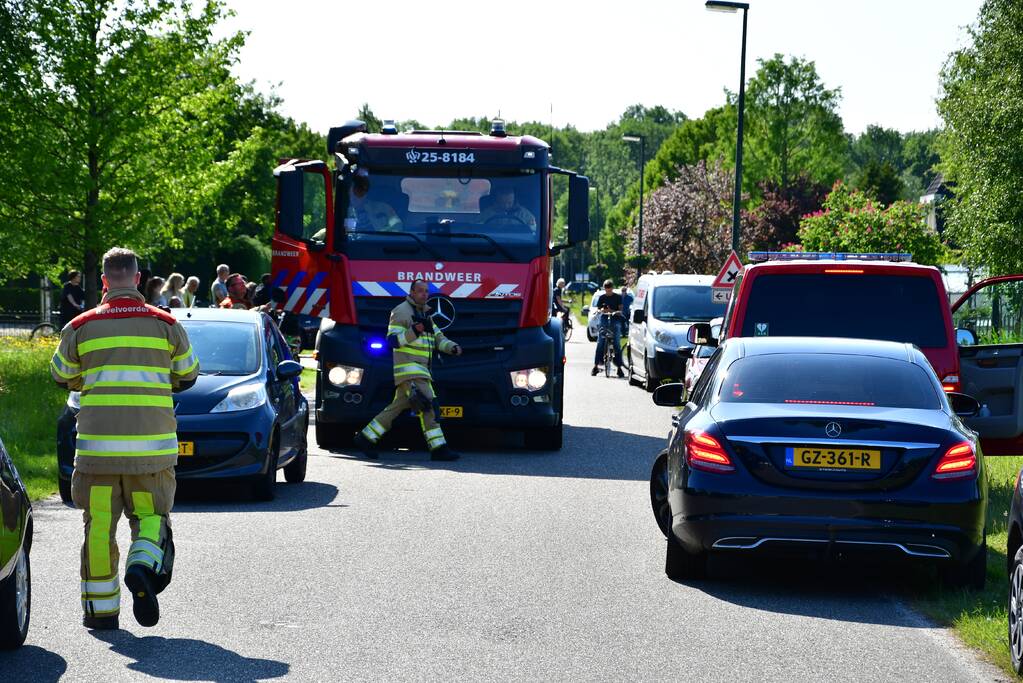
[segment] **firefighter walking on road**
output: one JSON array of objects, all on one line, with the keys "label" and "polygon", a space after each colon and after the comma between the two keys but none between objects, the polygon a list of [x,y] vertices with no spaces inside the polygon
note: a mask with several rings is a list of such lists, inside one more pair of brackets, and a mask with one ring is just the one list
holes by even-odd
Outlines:
[{"label": "firefighter walking on road", "polygon": [[355,445],[369,458],[377,458],[376,448],[380,439],[391,427],[394,420],[404,411],[410,410],[417,414],[432,460],[455,461],[459,456],[449,448],[437,420],[436,396],[432,385],[431,364],[434,350],[458,356],[463,352],[458,344],[446,338],[442,331],[434,327],[427,304],[429,293],[427,282],[417,279],[410,288],[408,298],[391,311],[387,335],[388,342],[393,351],[395,395],[391,403],[369,423],[355,438]]},{"label": "firefighter walking on road", "polygon": [[58,384],[81,393],[76,452],[72,482],[72,500],[83,511],[85,538],[81,553],[81,597],[87,629],[117,629],[120,604],[119,557],[115,531],[122,512],[129,518],[132,542],[127,556],[124,583],[132,592],[135,618],[141,626],[153,626],[159,621],[158,595],[170,581],[175,553],[169,519],[176,487],[174,468],[177,458],[176,422],[171,393],[189,388],[198,376],[198,362],[183,327],[168,313],[147,304],[135,287],[140,280],[136,255],[128,249],[113,248],[103,256],[103,281],[106,291],[100,306],[75,318],[62,330],[60,343],[51,362],[51,373]]}]

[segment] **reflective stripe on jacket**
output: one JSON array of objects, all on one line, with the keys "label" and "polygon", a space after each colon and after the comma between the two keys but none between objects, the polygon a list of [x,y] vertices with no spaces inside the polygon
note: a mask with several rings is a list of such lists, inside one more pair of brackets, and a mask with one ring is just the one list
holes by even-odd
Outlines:
[{"label": "reflective stripe on jacket", "polygon": [[80,410],[77,419],[76,470],[97,474],[141,474],[157,472],[177,463],[176,421],[171,394],[183,386],[188,387],[198,375],[198,362],[184,329],[173,316],[145,303],[143,297],[134,289],[113,289],[104,298],[100,306],[75,318],[62,330],[61,340],[50,365],[52,378],[69,389],[81,391]]},{"label": "reflective stripe on jacket", "polygon": [[449,355],[458,344],[448,339],[439,329],[418,335],[413,328],[414,315],[425,316],[430,312],[428,307],[417,307],[409,297],[403,302],[393,309],[390,315],[387,336],[397,342],[391,344],[393,349],[394,379],[396,385],[409,380],[418,378],[432,380],[431,365],[434,348]]}]

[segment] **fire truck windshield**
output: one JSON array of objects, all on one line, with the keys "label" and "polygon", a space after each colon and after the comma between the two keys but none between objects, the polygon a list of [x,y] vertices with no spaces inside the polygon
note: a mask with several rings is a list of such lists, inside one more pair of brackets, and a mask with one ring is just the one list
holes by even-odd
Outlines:
[{"label": "fire truck windshield", "polygon": [[482,176],[462,177],[434,172],[429,176],[362,171],[354,177],[346,211],[345,226],[349,240],[371,239],[376,232],[410,232],[427,242],[446,241],[445,237],[482,237],[484,241],[501,245],[534,245],[539,243],[543,224],[541,175],[536,173],[495,173]]}]

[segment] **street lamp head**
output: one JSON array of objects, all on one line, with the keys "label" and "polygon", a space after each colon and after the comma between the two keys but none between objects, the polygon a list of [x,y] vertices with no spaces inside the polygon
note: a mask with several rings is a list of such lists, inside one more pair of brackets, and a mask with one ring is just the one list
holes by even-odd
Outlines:
[{"label": "street lamp head", "polygon": [[735,2],[724,0],[708,0],[705,4],[705,8],[710,11],[728,13],[733,13],[740,9],[748,11],[749,5],[748,3]]},{"label": "street lamp head", "polygon": [[623,135],[622,138],[623,141],[632,142],[642,142],[644,137],[645,136],[639,135]]}]

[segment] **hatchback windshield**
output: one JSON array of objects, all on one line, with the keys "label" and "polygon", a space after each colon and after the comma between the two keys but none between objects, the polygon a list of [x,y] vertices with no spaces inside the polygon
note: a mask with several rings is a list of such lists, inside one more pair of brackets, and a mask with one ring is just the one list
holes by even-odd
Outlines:
[{"label": "hatchback windshield", "polygon": [[719,390],[719,399],[724,402],[739,403],[776,403],[822,405],[874,406],[919,409],[940,409],[939,397],[927,370],[909,362],[879,357],[842,354],[819,354],[790,353],[751,356],[739,359],[730,366]]},{"label": "hatchback windshield", "polygon": [[873,339],[911,343],[923,348],[945,347],[949,341],[941,306],[945,305],[930,278],[911,276],[856,274],[815,274],[775,274],[758,276],[753,282],[742,324],[741,336],[818,336]]},{"label": "hatchback windshield", "polygon": [[246,322],[237,322],[181,320],[185,328],[194,351],[198,358],[201,374],[245,375],[257,372],[260,366],[259,357],[259,343],[256,324]]},{"label": "hatchback windshield", "polygon": [[687,322],[706,321],[724,314],[725,308],[724,304],[713,303],[711,290],[710,286],[677,285],[679,286],[658,286],[653,291],[652,310],[654,318],[666,322]]},{"label": "hatchback windshield", "polygon": [[492,173],[480,177],[458,175],[412,176],[374,172],[355,176],[349,197],[346,224],[352,237],[357,239],[361,233],[384,232],[402,232],[441,237],[454,233],[473,233],[476,238],[481,234],[504,243],[532,243],[539,239],[538,226],[542,225],[541,204],[541,176],[532,172]]}]

